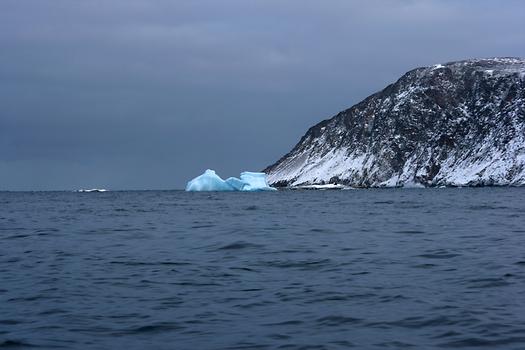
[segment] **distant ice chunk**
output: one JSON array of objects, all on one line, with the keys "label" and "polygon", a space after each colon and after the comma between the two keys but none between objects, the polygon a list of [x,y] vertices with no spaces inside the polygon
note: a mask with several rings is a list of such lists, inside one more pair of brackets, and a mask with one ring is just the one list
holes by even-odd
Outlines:
[{"label": "distant ice chunk", "polygon": [[423,184],[419,183],[416,182],[412,180],[413,181],[408,181],[404,183],[403,184],[403,188],[415,189],[424,188],[426,187]]},{"label": "distant ice chunk", "polygon": [[90,193],[94,192],[96,193],[103,192],[107,192],[107,190],[105,189],[98,189],[94,188],[96,189],[81,189],[77,190],[77,192],[84,193]]},{"label": "distant ice chunk", "polygon": [[340,190],[351,189],[353,188],[349,187],[339,184],[326,184],[324,185],[308,185],[298,186],[297,188],[301,189],[312,190]]},{"label": "distant ice chunk", "polygon": [[268,185],[267,181],[267,177],[265,173],[249,172],[242,172],[240,178],[231,177],[225,180],[219,177],[214,170],[207,169],[203,175],[201,175],[188,182],[186,187],[186,191],[264,191],[276,191],[276,189]]}]

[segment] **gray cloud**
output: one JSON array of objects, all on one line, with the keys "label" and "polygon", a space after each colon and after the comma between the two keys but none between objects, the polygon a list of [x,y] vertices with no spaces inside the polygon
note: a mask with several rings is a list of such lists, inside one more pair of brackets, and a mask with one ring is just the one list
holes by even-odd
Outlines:
[{"label": "gray cloud", "polygon": [[239,171],[262,169],[290,149],[309,126],[338,112],[383,87],[414,67],[473,57],[506,56],[525,56],[523,16],[525,5],[522,1],[470,1],[466,0],[328,1],[233,1],[103,0],[81,1],[59,0],[2,0],[0,6],[0,189],[62,189],[98,186],[113,188],[182,188],[187,180],[210,166],[225,176],[237,175]]}]

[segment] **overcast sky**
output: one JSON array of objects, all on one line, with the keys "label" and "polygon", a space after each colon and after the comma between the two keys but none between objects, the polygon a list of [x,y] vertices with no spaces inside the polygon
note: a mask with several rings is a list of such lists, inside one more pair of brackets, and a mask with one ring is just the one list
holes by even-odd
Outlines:
[{"label": "overcast sky", "polygon": [[289,151],[310,126],[337,113],[387,85],[411,68],[473,57],[525,56],[525,1],[447,0],[339,0],[260,0],[0,0],[0,190],[72,189],[98,187],[113,189],[183,189],[186,181],[211,167],[224,177],[236,176],[243,170],[261,170]]}]

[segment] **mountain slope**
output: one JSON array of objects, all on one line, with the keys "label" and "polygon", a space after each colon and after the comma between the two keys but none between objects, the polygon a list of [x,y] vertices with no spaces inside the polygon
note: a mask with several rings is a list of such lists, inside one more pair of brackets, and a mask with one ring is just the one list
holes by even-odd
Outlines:
[{"label": "mountain slope", "polygon": [[415,69],[407,73],[396,82],[352,107],[310,128],[293,149],[278,161],[264,170],[269,176],[269,183],[279,186],[291,186],[309,184],[340,183],[357,187],[434,186],[525,185],[525,60],[516,58],[495,58],[491,59],[468,60]]}]

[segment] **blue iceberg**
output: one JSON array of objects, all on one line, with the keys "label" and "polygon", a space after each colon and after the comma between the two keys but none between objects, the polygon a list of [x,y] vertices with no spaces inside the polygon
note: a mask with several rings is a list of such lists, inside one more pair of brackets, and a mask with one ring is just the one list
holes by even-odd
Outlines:
[{"label": "blue iceberg", "polygon": [[276,191],[276,189],[268,185],[265,173],[255,172],[242,172],[240,178],[231,177],[225,180],[218,176],[214,170],[208,169],[201,175],[189,181],[186,187],[186,191],[244,191],[248,192],[259,191]]},{"label": "blue iceberg", "polygon": [[268,185],[267,180],[267,176],[265,173],[253,172],[242,172],[240,176],[240,181],[244,182],[245,186],[240,190],[245,191],[263,191],[270,190],[275,191],[276,189]]}]

